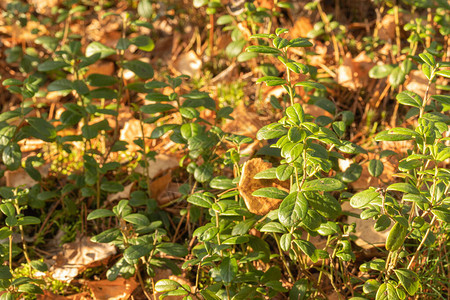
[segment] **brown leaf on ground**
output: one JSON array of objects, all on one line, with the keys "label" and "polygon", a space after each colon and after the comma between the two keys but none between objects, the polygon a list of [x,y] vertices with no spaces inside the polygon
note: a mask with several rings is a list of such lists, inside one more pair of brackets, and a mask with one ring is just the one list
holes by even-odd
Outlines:
[{"label": "brown leaf on ground", "polygon": [[229,120],[224,124],[223,129],[226,132],[228,132],[241,135],[245,135],[250,137],[255,138],[257,131],[265,124],[260,120],[260,116],[257,113],[250,111],[243,104],[239,104],[236,108],[231,115],[235,120]]},{"label": "brown leaf on ground", "polygon": [[364,53],[366,52],[361,52],[356,58],[352,58],[350,53],[347,53],[343,60],[343,64],[338,67],[336,71],[336,80],[339,84],[352,90],[359,88],[368,84],[369,79],[368,74],[369,70],[375,65],[369,57]]},{"label": "brown leaf on ground", "polygon": [[101,265],[103,261],[109,259],[112,255],[116,254],[115,246],[92,242],[89,237],[82,237],[77,239],[75,242],[64,244],[61,252],[54,258],[55,262],[51,269],[54,278],[63,281],[69,281],[76,277],[81,272],[90,267]]},{"label": "brown leaf on ground", "polygon": [[[405,87],[406,90],[415,92],[416,93],[422,97],[425,95],[428,84],[428,80],[425,76],[421,70],[412,70],[409,74],[407,83]],[[429,94],[432,95],[436,94],[436,85],[434,82],[430,87]]]},{"label": "brown leaf on ground", "polygon": [[241,178],[239,184],[239,190],[244,199],[246,205],[250,212],[260,215],[264,215],[278,207],[282,200],[262,197],[256,197],[251,194],[260,188],[271,187],[276,187],[280,189],[288,191],[289,187],[288,181],[282,182],[276,179],[254,179],[253,177],[257,174],[272,167],[272,163],[266,162],[259,158],[255,158],[248,161],[243,165]]},{"label": "brown leaf on ground", "polygon": [[324,109],[312,104],[303,104],[302,107],[304,111],[304,113],[309,114],[316,118],[320,116],[326,116],[332,118],[333,118],[333,115]]},{"label": "brown leaf on ground", "polygon": [[[140,147],[134,143],[134,140],[142,138],[142,134],[141,130],[140,121],[135,119],[131,119],[125,123],[122,130],[121,128],[120,132],[120,140],[125,141],[129,144],[127,146],[129,152],[134,152],[140,149]],[[155,127],[155,126],[148,124],[143,124],[144,136],[148,137],[151,133]]]},{"label": "brown leaf on ground", "polygon": [[7,35],[12,37],[15,43],[28,42],[33,42],[38,36],[38,34],[34,34],[32,31],[37,29],[37,32],[39,32],[39,36],[47,34],[48,32],[46,27],[38,22],[29,20],[25,27],[21,27],[21,26],[15,23],[12,25],[6,25],[0,26],[0,33]]},{"label": "brown leaf on ground", "polygon": [[164,204],[161,200],[160,196],[166,191],[169,184],[170,182],[171,184],[172,178],[171,172],[170,169],[168,173],[153,180],[150,184],[151,195],[152,197],[153,198],[157,200],[158,204]]},{"label": "brown leaf on ground", "polygon": [[[169,170],[177,168],[179,166],[178,159],[175,157],[164,154],[160,154],[155,156],[155,160],[149,160],[148,163],[148,175],[150,179],[154,179],[155,178],[159,175],[163,174],[169,171]],[[136,167],[135,172],[142,174],[144,173],[144,168],[140,166]]]},{"label": "brown leaf on ground", "polygon": [[86,77],[90,75],[91,74],[98,74],[109,75],[109,76],[113,75],[115,70],[115,66],[114,62],[109,61],[105,61],[101,60],[103,61],[98,61],[88,67],[88,70],[85,75]]},{"label": "brown leaf on ground", "polygon": [[131,191],[135,183],[136,182],[133,182],[125,186],[123,191],[111,194],[110,194],[107,196],[107,200],[108,202],[112,202],[118,200],[125,199],[129,199]]},{"label": "brown leaf on ground", "polygon": [[203,64],[201,59],[199,58],[195,52],[191,50],[192,51],[186,52],[188,53],[183,53],[177,57],[177,58],[173,63],[173,68],[178,72],[182,74],[188,75],[191,77],[199,77],[201,73],[202,67]]},{"label": "brown leaf on ground", "polygon": [[[358,246],[364,249],[369,249],[375,246],[383,246],[386,240],[390,230],[387,229],[381,232],[377,232],[374,228],[375,220],[371,219],[364,220],[350,216],[348,216],[347,220],[348,224],[356,223],[355,236],[359,237],[355,242]],[[341,206],[344,211],[355,213],[359,215],[361,211],[350,206],[349,202],[346,202]]]},{"label": "brown leaf on ground", "polygon": [[[37,183],[34,179],[32,179],[24,169],[17,169],[19,170],[11,171],[6,171],[4,175],[6,180],[6,186],[13,187],[18,187],[22,185],[24,185],[29,188],[33,186],[33,185]],[[36,168],[38,170],[42,177],[47,177],[50,169],[50,164],[45,164],[41,166]]]},{"label": "brown leaf on ground", "polygon": [[59,295],[51,293],[50,291],[44,290],[44,294],[42,295],[37,295],[37,300],[91,300],[90,294],[86,292],[74,294],[75,295],[65,296]]},{"label": "brown leaf on ground", "polygon": [[308,33],[312,30],[313,30],[313,26],[311,22],[310,18],[304,17],[299,17],[295,22],[293,26],[290,31],[291,38],[306,37]]},{"label": "brown leaf on ground", "polygon": [[393,40],[395,37],[395,19],[393,15],[385,15],[382,19],[379,26],[380,26],[378,33],[378,37],[383,40]]},{"label": "brown leaf on ground", "polygon": [[92,281],[87,281],[87,286],[92,290],[93,296],[95,300],[121,300],[128,299],[133,292],[139,285],[137,281],[133,278],[126,279],[120,277],[113,281],[106,280]]}]

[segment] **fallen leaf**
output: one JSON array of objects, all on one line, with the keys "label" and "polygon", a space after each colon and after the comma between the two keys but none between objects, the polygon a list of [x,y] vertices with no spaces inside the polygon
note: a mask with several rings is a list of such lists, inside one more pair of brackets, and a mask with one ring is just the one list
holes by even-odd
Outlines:
[{"label": "fallen leaf", "polygon": [[[427,88],[428,84],[428,80],[425,76],[421,70],[412,70],[409,74],[407,83],[404,90],[413,91],[422,97],[425,95]],[[432,95],[436,94],[436,83],[432,83],[428,92],[431,96]]]},{"label": "fallen leaf", "polygon": [[[347,217],[347,223],[350,224],[355,223],[356,225],[355,231],[354,235],[357,236],[355,243],[360,247],[364,249],[369,249],[375,246],[380,246],[384,245],[386,240],[389,233],[389,229],[379,232],[375,231],[374,226],[376,221],[372,219],[368,219],[364,220],[350,216]],[[342,206],[342,210],[353,213],[360,215],[361,211],[350,206],[349,202],[345,202]]]},{"label": "fallen leaf", "polygon": [[278,207],[282,200],[278,199],[252,196],[252,193],[261,188],[268,187],[276,187],[283,190],[289,190],[289,181],[281,182],[276,179],[254,179],[253,177],[257,174],[272,167],[272,164],[264,161],[260,158],[254,158],[243,164],[242,173],[238,188],[250,212],[260,215],[264,215]]},{"label": "fallen leaf", "polygon": [[95,300],[117,300],[128,299],[136,288],[139,286],[138,282],[133,278],[126,279],[120,277],[113,281],[106,280],[92,281],[87,281],[87,286],[91,289],[93,296]]},{"label": "fallen leaf", "polygon": [[61,252],[54,257],[55,263],[51,269],[53,278],[63,281],[70,281],[87,268],[99,265],[104,261],[116,253],[115,246],[111,245],[91,242],[89,237],[80,237],[75,242],[64,244]]},{"label": "fallen leaf", "polygon": [[[29,188],[36,184],[37,182],[29,176],[27,172],[23,169],[22,168],[14,171],[6,171],[4,175],[6,179],[6,186],[11,187],[18,187],[24,185]],[[50,168],[50,164],[45,164],[36,168],[39,172],[43,178],[48,176],[48,175]]]},{"label": "fallen leaf", "polygon": [[108,75],[110,76],[114,74],[115,68],[114,62],[109,61],[105,61],[101,60],[103,61],[98,61],[88,67],[88,71],[86,72],[85,77],[89,76],[91,74],[97,74]]},{"label": "fallen leaf", "polygon": [[162,202],[160,197],[167,188],[169,184],[172,180],[171,171],[168,172],[168,173],[153,180],[150,184],[151,195],[152,197],[153,198],[157,200],[158,204],[163,205],[161,204],[165,204]]},{"label": "fallen leaf", "polygon": [[201,73],[201,69],[203,64],[201,60],[194,51],[190,51],[186,53],[183,53],[177,57],[173,64],[173,68],[177,71],[182,74],[188,75],[191,77],[199,77]]},{"label": "fallen leaf", "polygon": [[[163,174],[168,171],[176,168],[179,166],[178,159],[175,157],[164,154],[158,154],[160,155],[156,155],[154,160],[149,160],[148,163],[148,175],[150,179],[156,178],[159,175]],[[136,167],[135,172],[142,174],[144,173],[144,168],[140,166]]]},{"label": "fallen leaf", "polygon": [[[135,152],[141,148],[133,142],[135,140],[143,137],[141,129],[140,121],[135,119],[130,119],[124,123],[123,127],[120,131],[120,140],[128,143],[127,147],[129,152]],[[149,124],[143,124],[144,136],[149,137],[154,129],[154,126]]]},{"label": "fallen leaf", "polygon": [[393,15],[390,15],[386,14],[382,19],[379,26],[380,26],[378,33],[378,37],[383,40],[393,40],[395,37],[395,19]]},{"label": "fallen leaf", "polygon": [[304,17],[298,17],[290,31],[291,38],[306,37],[308,33],[312,30],[313,30],[313,26],[311,22],[310,18]]},{"label": "fallen leaf", "polygon": [[260,116],[256,113],[248,110],[243,104],[239,104],[236,108],[231,115],[235,120],[227,120],[223,127],[223,130],[230,133],[248,136],[254,138],[256,137],[256,134],[261,127],[264,126],[264,122],[262,122]]},{"label": "fallen leaf", "polygon": [[130,194],[135,182],[133,182],[124,187],[124,190],[120,192],[112,194],[110,194],[107,196],[107,200],[108,202],[112,202],[118,200],[124,199],[128,199],[130,198]]},{"label": "fallen leaf", "polygon": [[369,79],[368,74],[369,70],[375,65],[369,57],[363,52],[359,53],[355,58],[352,58],[350,53],[347,53],[343,60],[343,63],[337,68],[336,73],[336,80],[339,84],[352,90],[359,88],[368,84]]}]

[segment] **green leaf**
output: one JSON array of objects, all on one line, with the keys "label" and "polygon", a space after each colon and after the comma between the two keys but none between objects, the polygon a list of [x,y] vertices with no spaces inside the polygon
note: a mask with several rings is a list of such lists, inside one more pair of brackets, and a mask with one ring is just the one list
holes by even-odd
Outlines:
[{"label": "green leaf", "polygon": [[303,192],[304,191],[324,191],[326,192],[331,191],[335,191],[345,189],[345,184],[340,181],[340,180],[332,178],[321,178],[323,179],[318,179],[305,182],[305,183],[302,187]]},{"label": "green leaf", "polygon": [[391,190],[406,193],[416,194],[420,194],[420,192],[414,185],[407,183],[394,183],[387,187],[387,191]]},{"label": "green leaf", "polygon": [[292,227],[297,226],[305,216],[307,212],[308,208],[308,200],[304,197],[302,193],[298,192],[293,192],[284,199],[280,205],[278,212],[278,218],[281,224],[289,228]]},{"label": "green leaf", "polygon": [[122,234],[118,228],[110,228],[112,229],[108,229],[93,237],[91,239],[92,242],[101,243],[109,243],[113,241],[119,236]]},{"label": "green leaf", "polygon": [[152,104],[141,106],[140,110],[144,113],[149,114],[153,114],[165,112],[175,108],[175,107],[170,104],[160,103],[154,103],[156,104]]},{"label": "green leaf", "polygon": [[314,210],[322,215],[326,218],[331,219],[335,219],[342,214],[342,209],[340,204],[331,194],[327,193],[322,194],[309,192],[305,194],[309,204]]},{"label": "green leaf", "polygon": [[141,50],[143,51],[150,52],[154,49],[155,45],[153,40],[150,37],[142,35],[140,35],[136,37],[130,39],[130,42],[135,45]]},{"label": "green leaf", "polygon": [[[222,299],[215,294],[215,293],[208,289],[202,289],[200,292],[200,293],[205,300],[220,300]],[[194,0],[194,2],[196,1],[200,1],[198,0]],[[203,0],[199,0],[201,1]]]},{"label": "green leaf", "polygon": [[399,103],[404,105],[411,106],[419,108],[422,106],[422,98],[417,94],[413,92],[409,91],[403,91],[396,96],[396,98]]},{"label": "green leaf", "polygon": [[443,105],[450,106],[450,96],[448,95],[433,95],[430,97],[437,101]]},{"label": "green leaf", "polygon": [[241,40],[234,41],[228,44],[225,50],[225,52],[229,58],[237,57],[242,51],[245,46],[247,42],[245,39],[241,39]]},{"label": "green leaf", "polygon": [[57,134],[56,130],[53,125],[46,120],[42,118],[32,117],[28,118],[27,117],[27,121],[30,126],[31,127],[26,127],[22,130],[25,132],[29,135],[47,142],[53,142],[57,136]]},{"label": "green leaf", "polygon": [[285,227],[279,223],[277,222],[269,222],[260,228],[260,231],[263,232],[283,233],[286,233],[287,231]]},{"label": "green leaf", "polygon": [[46,272],[48,271],[48,267],[47,264],[42,261],[34,260],[35,261],[31,261],[30,263],[33,269],[37,270],[41,272]]},{"label": "green leaf", "polygon": [[100,218],[115,216],[115,214],[111,211],[107,209],[98,209],[93,211],[87,216],[87,220],[92,220]]},{"label": "green leaf", "polygon": [[[286,164],[285,164],[278,166],[276,169],[276,176],[278,180],[283,181],[284,181],[290,178],[290,177],[294,172],[294,167],[291,166]],[[259,174],[258,172],[257,176]]]},{"label": "green leaf", "polygon": [[223,15],[219,17],[216,22],[218,26],[219,25],[225,25],[233,22],[233,17],[230,15]]},{"label": "green leaf", "polygon": [[156,282],[155,286],[155,290],[160,293],[172,291],[177,289],[181,286],[180,285],[178,282],[168,279],[163,279]]},{"label": "green leaf", "polygon": [[397,250],[402,246],[409,228],[404,227],[401,223],[397,222],[396,222],[390,231],[386,241],[386,248],[387,250],[392,252]]},{"label": "green leaf", "polygon": [[39,218],[31,216],[25,216],[23,217],[18,219],[17,225],[21,225],[24,226],[29,225],[33,225],[40,224],[41,222],[41,220]]},{"label": "green leaf", "polygon": [[258,197],[263,197],[277,199],[284,199],[288,194],[288,193],[275,187],[264,187],[266,188],[261,188],[252,193],[253,196]]},{"label": "green leaf", "polygon": [[450,78],[450,70],[440,70],[436,72],[436,74],[447,78]]},{"label": "green leaf", "polygon": [[232,180],[224,176],[217,176],[211,180],[209,185],[210,185],[211,188],[223,190],[228,190],[236,187]]},{"label": "green leaf", "polygon": [[273,41],[273,46],[277,48],[277,49],[281,49],[284,48],[290,44],[288,40],[284,38],[282,38],[278,36]]},{"label": "green leaf", "polygon": [[129,214],[123,217],[123,221],[124,220],[129,223],[140,226],[146,226],[150,225],[150,223],[148,219],[145,215],[138,213],[132,213],[134,214]]},{"label": "green leaf", "polygon": [[377,291],[376,295],[375,300],[400,300],[397,295],[396,289],[395,286],[388,282],[389,283],[385,283],[381,284]]},{"label": "green leaf", "polygon": [[117,182],[109,181],[101,184],[100,188],[103,192],[104,191],[111,193],[115,193],[123,191],[124,189],[123,185]]},{"label": "green leaf", "polygon": [[46,72],[64,68],[64,67],[71,66],[63,61],[56,61],[48,60],[38,65],[38,68],[37,68],[39,72]]},{"label": "green leaf", "polygon": [[350,205],[354,208],[362,208],[366,206],[372,202],[373,201],[380,197],[380,194],[373,189],[368,189],[366,190],[358,193],[352,196],[350,200]]},{"label": "green leaf", "polygon": [[15,170],[19,168],[21,164],[22,153],[21,152],[20,147],[18,144],[14,143],[10,143],[3,149],[2,158],[3,162],[9,170]]},{"label": "green leaf", "polygon": [[161,244],[157,244],[156,249],[168,255],[179,257],[185,257],[188,255],[188,251],[186,247],[182,245],[174,243],[159,243]]},{"label": "green leaf", "polygon": [[236,258],[225,257],[222,261],[219,267],[219,272],[221,279],[224,283],[232,283],[236,276],[238,271],[238,267]]},{"label": "green leaf", "polygon": [[69,92],[73,90],[73,84],[70,80],[64,79],[60,79],[52,82],[47,86],[47,90],[50,91],[60,91]]},{"label": "green leaf", "polygon": [[294,105],[287,108],[286,111],[286,115],[288,116],[288,120],[292,122],[293,125],[299,125],[304,122],[304,112],[300,104],[299,103],[295,103]]},{"label": "green leaf", "polygon": [[419,54],[419,56],[423,61],[431,67],[435,67],[436,63],[435,59],[434,59],[433,55],[432,55],[428,53],[423,53]]},{"label": "green leaf", "polygon": [[204,164],[196,168],[194,172],[194,179],[201,183],[206,182],[212,179],[213,175],[213,167],[211,164],[207,163]]},{"label": "green leaf", "polygon": [[201,193],[197,193],[192,195],[187,198],[187,202],[194,204],[194,205],[206,208],[211,208],[213,202],[210,198],[205,195]]},{"label": "green leaf", "polygon": [[384,65],[379,65],[375,66],[370,70],[368,74],[370,78],[378,79],[387,77],[392,71],[395,68],[393,67],[395,66],[386,64]]},{"label": "green leaf", "polygon": [[239,62],[244,62],[257,57],[258,55],[257,53],[251,52],[243,52],[238,55],[237,60]]},{"label": "green leaf", "polygon": [[385,230],[390,226],[391,222],[390,218],[386,215],[384,214],[382,215],[381,215],[375,223],[374,227],[375,231],[379,232]]},{"label": "green leaf", "polygon": [[389,78],[389,83],[390,83],[392,87],[396,88],[402,84],[405,80],[406,75],[401,68],[397,66],[391,72]]},{"label": "green leaf", "polygon": [[132,60],[124,63],[123,66],[125,69],[129,69],[139,77],[146,80],[152,78],[154,74],[154,73],[153,69],[151,65],[142,61],[136,60]]},{"label": "green leaf", "polygon": [[253,178],[256,179],[273,179],[277,178],[276,171],[278,169],[274,168],[270,168],[256,174]]},{"label": "green leaf", "polygon": [[139,259],[140,258],[149,254],[153,247],[153,245],[149,244],[140,244],[138,245],[132,245],[125,249],[123,257],[129,264],[133,264],[135,260]]},{"label": "green leaf", "polygon": [[17,291],[22,293],[37,294],[42,294],[44,293],[40,287],[34,284],[28,283],[24,284],[22,284],[18,287]]},{"label": "green leaf", "polygon": [[1,280],[5,280],[12,279],[13,277],[10,271],[8,266],[6,266],[0,265],[0,278]]},{"label": "green leaf", "polygon": [[16,211],[12,203],[7,202],[0,205],[0,210],[5,216],[10,217],[15,217],[16,213]]},{"label": "green leaf", "polygon": [[418,290],[420,286],[420,281],[417,274],[414,272],[410,270],[403,268],[401,269],[394,269],[394,271],[402,285],[408,293],[411,296],[416,295],[415,294]]},{"label": "green leaf", "polygon": [[335,176],[344,182],[347,183],[353,182],[359,179],[361,175],[363,169],[362,166],[356,163],[352,163],[343,173],[340,173]]},{"label": "green leaf", "polygon": [[222,244],[229,245],[236,245],[246,243],[249,241],[249,238],[245,236],[233,236],[235,237],[231,237],[222,242]]},{"label": "green leaf", "polygon": [[391,134],[389,130],[384,130],[386,131],[382,131],[376,135],[375,140],[376,141],[399,141],[410,140],[414,139],[414,137],[410,135],[400,134],[396,134],[392,133]]},{"label": "green leaf", "polygon": [[88,57],[89,57],[95,54],[99,53],[101,59],[105,58],[116,53],[117,52],[113,49],[102,44],[98,42],[91,42],[86,48],[85,56]]},{"label": "green leaf", "polygon": [[[294,38],[296,39],[291,39],[289,42],[289,47],[312,47],[313,45],[308,39],[304,38]],[[277,3],[280,4],[281,4],[281,2]],[[288,2],[284,2],[282,3],[286,3]]]},{"label": "green leaf", "polygon": [[299,239],[298,240],[294,240],[294,242],[301,250],[304,254],[306,254],[315,264],[319,259],[318,254],[316,250],[318,250],[316,248],[311,242]]},{"label": "green leaf", "polygon": [[190,107],[183,107],[179,109],[180,114],[185,118],[189,119],[191,120],[199,117],[199,113],[197,109]]},{"label": "green leaf", "polygon": [[369,163],[369,165],[368,170],[371,176],[378,177],[383,173],[384,167],[383,163],[379,160],[376,159],[372,159]]},{"label": "green leaf", "polygon": [[281,54],[283,53],[279,50],[275,48],[267,46],[257,45],[258,46],[253,45],[246,48],[246,51],[250,52],[254,52],[262,54],[283,55]]},{"label": "green leaf", "polygon": [[286,134],[287,134],[288,130],[284,128],[282,124],[277,123],[273,123],[265,126],[258,130],[257,135],[257,139],[260,140],[266,140],[271,139],[278,138]]},{"label": "green leaf", "polygon": [[301,81],[303,82],[296,83],[295,86],[300,86],[308,88],[315,89],[326,90],[326,87],[323,85],[319,83],[310,81]]},{"label": "green leaf", "polygon": [[87,78],[87,82],[90,86],[99,87],[105,87],[113,85],[119,81],[115,78],[115,77],[107,75],[94,73],[92,74],[90,74]]},{"label": "green leaf", "polygon": [[140,16],[146,19],[151,19],[153,14],[153,10],[152,3],[150,0],[140,0],[138,4],[137,11],[139,15]]}]

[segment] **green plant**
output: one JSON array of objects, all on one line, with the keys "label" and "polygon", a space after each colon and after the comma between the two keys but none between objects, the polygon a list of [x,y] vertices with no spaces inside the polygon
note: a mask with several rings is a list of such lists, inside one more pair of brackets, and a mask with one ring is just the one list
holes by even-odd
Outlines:
[{"label": "green plant", "polygon": [[[442,68],[446,63],[437,62],[431,53],[421,53],[418,58],[422,71],[429,81],[426,93],[423,97],[411,91],[404,91],[398,94],[396,98],[399,103],[411,107],[418,116],[416,129],[397,127],[381,132],[375,137],[375,141],[411,141],[413,147],[399,163],[397,177],[402,178],[403,182],[392,183],[385,189],[370,188],[352,196],[350,203],[353,207],[363,209],[360,218],[365,219],[373,218],[377,221],[374,228],[378,231],[386,230],[393,223],[386,241],[387,259],[378,258],[360,265],[361,271],[371,273],[372,277],[364,283],[363,290],[366,295],[378,299],[403,299],[408,296],[418,295],[422,298],[444,299],[446,294],[435,289],[429,290],[423,283],[428,281],[427,267],[433,268],[437,274],[444,274],[446,266],[441,262],[433,262],[433,257],[438,256],[440,251],[447,246],[448,226],[450,215],[448,194],[450,187],[450,174],[444,163],[450,156],[450,149],[447,143],[448,137],[444,136],[450,123],[450,118],[440,112],[442,105],[447,105],[450,97],[442,95],[429,95],[429,87],[438,76],[450,77],[450,73]],[[377,161],[369,166],[372,173],[381,174],[377,170],[383,168]],[[445,279],[434,276],[437,282]],[[417,259],[421,256],[429,259]],[[433,296],[427,295],[430,291]]]}]

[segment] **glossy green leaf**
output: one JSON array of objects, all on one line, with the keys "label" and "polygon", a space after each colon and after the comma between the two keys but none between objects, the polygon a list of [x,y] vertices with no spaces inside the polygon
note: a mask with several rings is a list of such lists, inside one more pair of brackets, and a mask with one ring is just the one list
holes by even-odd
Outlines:
[{"label": "glossy green leaf", "polygon": [[408,293],[411,296],[416,295],[415,294],[418,290],[420,286],[420,282],[417,274],[414,272],[410,270],[403,268],[401,269],[394,269],[394,271],[402,285]]},{"label": "glossy green leaf", "polygon": [[370,160],[368,170],[371,175],[371,176],[378,177],[383,173],[384,167],[383,163],[379,160],[375,159],[371,159],[373,160]]},{"label": "glossy green leaf", "polygon": [[129,214],[123,217],[123,221],[124,220],[129,223],[140,226],[148,226],[150,223],[148,219],[145,215],[138,213],[132,213],[134,214]]},{"label": "glossy green leaf", "polygon": [[389,283],[385,283],[381,284],[377,291],[375,298],[375,300],[400,300],[397,295],[396,289],[395,286],[388,282]]},{"label": "glossy green leaf", "polygon": [[91,238],[91,241],[98,243],[109,243],[113,241],[122,234],[118,228],[110,228],[112,229],[108,229],[95,236]]},{"label": "glossy green leaf", "polygon": [[158,281],[157,281],[155,285],[155,290],[158,292],[162,293],[172,291],[178,289],[178,288],[180,285],[179,283],[173,280],[167,279],[163,279]]},{"label": "glossy green leaf", "polygon": [[350,200],[350,205],[355,208],[362,208],[369,204],[373,201],[381,197],[380,194],[373,189],[368,189],[366,190],[358,193],[352,196]]},{"label": "glossy green leaf", "polygon": [[256,197],[263,197],[277,199],[284,199],[288,194],[288,193],[275,187],[264,187],[266,188],[261,188],[253,192],[252,195]]},{"label": "glossy green leaf", "polygon": [[387,77],[392,71],[394,68],[394,66],[392,65],[386,64],[384,65],[379,65],[375,66],[371,69],[370,70],[368,74],[370,78],[378,79]]},{"label": "glossy green leaf", "polygon": [[132,60],[124,63],[123,66],[126,69],[128,69],[134,73],[134,74],[143,79],[149,79],[153,77],[154,73],[153,69],[151,65],[145,62],[137,60]]},{"label": "glossy green leaf", "polygon": [[345,184],[340,181],[340,180],[332,178],[321,178],[323,179],[318,179],[305,182],[305,183],[302,187],[303,192],[304,191],[324,191],[326,192],[331,191],[335,191],[345,189]]},{"label": "glossy green leaf", "polygon": [[116,53],[117,52],[113,49],[98,42],[91,42],[86,48],[86,54],[85,52],[86,57],[89,57],[95,54],[99,53],[101,59],[105,58]]},{"label": "glossy green leaf", "polygon": [[306,254],[315,264],[319,259],[318,254],[316,250],[318,250],[316,248],[311,242],[299,239],[298,240],[294,240],[294,242],[301,250],[304,254]]},{"label": "glossy green leaf", "polygon": [[413,185],[409,183],[396,183],[389,185],[387,189],[388,191],[390,190],[397,191],[405,193],[418,194],[420,194],[420,191]]},{"label": "glossy green leaf", "polygon": [[392,252],[397,250],[402,246],[406,236],[408,229],[398,222],[396,222],[390,231],[386,242],[386,249]]},{"label": "glossy green leaf", "polygon": [[46,72],[56,70],[61,69],[65,67],[69,66],[66,62],[62,61],[56,61],[48,60],[38,65],[38,71],[42,72]]},{"label": "glossy green leaf", "polygon": [[219,272],[221,280],[225,283],[232,283],[236,276],[238,271],[238,267],[236,258],[232,257],[225,257],[222,261],[219,267]]},{"label": "glossy green leaf", "polygon": [[187,198],[187,202],[194,204],[194,205],[206,208],[211,208],[213,202],[210,198],[205,195],[201,193],[195,193]]},{"label": "glossy green leaf", "polygon": [[409,91],[403,91],[396,96],[396,98],[399,103],[404,105],[411,106],[419,108],[422,106],[422,98],[417,94],[413,92]]},{"label": "glossy green leaf", "polygon": [[300,86],[308,88],[315,89],[326,90],[326,87],[323,85],[319,83],[310,81],[301,81],[303,82],[296,83],[295,86]]},{"label": "glossy green leaf", "polygon": [[87,216],[87,220],[92,220],[100,218],[109,217],[115,216],[115,215],[111,210],[105,209],[98,209],[93,211]]},{"label": "glossy green leaf", "polygon": [[298,192],[293,192],[286,197],[282,202],[278,210],[278,218],[281,223],[288,228],[293,227],[298,225],[305,216],[307,212],[308,208],[308,200],[304,197],[302,193]]}]

